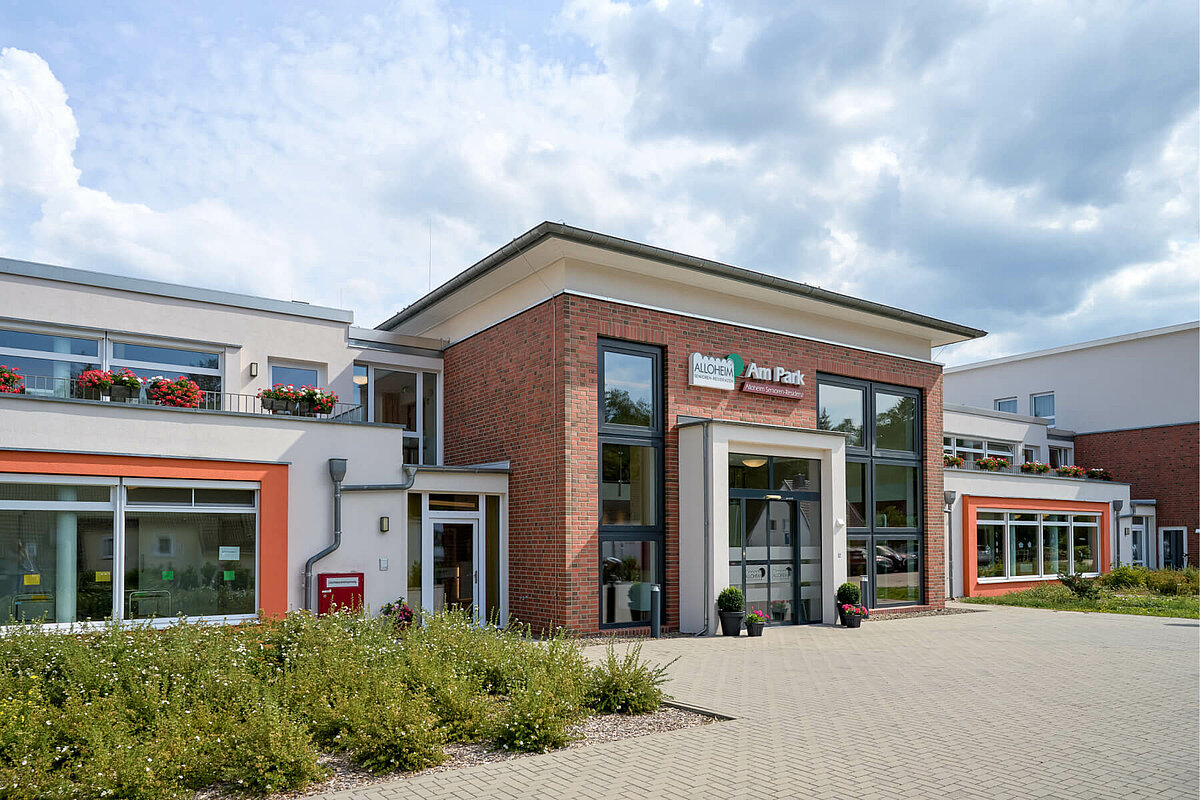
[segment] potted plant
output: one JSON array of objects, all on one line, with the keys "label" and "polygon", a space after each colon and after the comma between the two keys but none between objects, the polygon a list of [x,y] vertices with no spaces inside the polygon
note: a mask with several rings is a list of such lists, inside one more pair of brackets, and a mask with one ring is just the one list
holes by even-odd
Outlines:
[{"label": "potted plant", "polygon": [[1023,473],[1032,474],[1045,474],[1049,472],[1051,468],[1049,464],[1033,461],[1026,461],[1020,465],[1020,469]]},{"label": "potted plant", "polygon": [[202,394],[197,383],[186,376],[179,376],[173,380],[160,376],[156,376],[148,380],[147,395],[157,405],[182,408],[198,408],[201,402]]},{"label": "potted plant", "polygon": [[1064,477],[1082,478],[1086,476],[1086,471],[1081,467],[1073,465],[1066,465],[1056,468],[1057,475]]},{"label": "potted plant", "polygon": [[0,365],[0,393],[23,394],[25,389],[23,377],[19,373],[19,369],[15,367],[8,367],[4,365]]},{"label": "potted plant", "polygon": [[768,620],[766,613],[757,609],[746,612],[745,620],[748,637],[758,637],[762,635],[762,632]]},{"label": "potted plant", "polygon": [[856,628],[860,627],[861,623],[867,612],[865,607],[858,605],[846,603],[840,606],[839,611],[842,617],[843,626],[850,628]]},{"label": "potted plant", "polygon": [[773,621],[785,621],[788,608],[788,604],[787,601],[781,600],[776,600],[771,603],[771,616]]},{"label": "potted plant", "polygon": [[739,636],[742,624],[745,605],[744,595],[739,587],[727,587],[718,595],[717,602],[722,634],[726,636]]},{"label": "potted plant", "polygon": [[965,464],[964,458],[959,456],[955,456],[948,454],[944,454],[944,466],[954,468],[963,468]]},{"label": "potted plant", "polygon": [[258,396],[265,411],[269,411],[273,414],[288,413],[295,413],[302,392],[291,385],[275,384],[272,388],[260,390]]},{"label": "potted plant", "polygon": [[410,626],[414,620],[414,613],[412,609],[407,603],[403,597],[393,602],[388,602],[381,608],[380,617],[391,621],[395,633],[399,634]]},{"label": "potted plant", "polygon": [[85,399],[98,399],[102,396],[108,395],[112,385],[112,373],[106,370],[90,369],[80,373],[77,379],[77,383]]},{"label": "potted plant", "polygon": [[850,582],[845,582],[838,587],[835,596],[836,602],[835,604],[838,610],[839,621],[845,624],[845,617],[842,611],[843,607],[848,605],[857,607],[861,599],[861,591],[858,584]]},{"label": "potted plant", "polygon": [[305,416],[311,416],[315,414],[328,414],[332,412],[337,400],[337,394],[319,387],[303,386],[300,391],[297,400],[297,409],[299,414]]},{"label": "potted plant", "polygon": [[1098,468],[1089,468],[1086,473],[1087,477],[1095,480],[1110,481],[1114,480],[1112,474],[1106,469],[1096,467]]},{"label": "potted plant", "polygon": [[109,395],[113,401],[122,402],[128,401],[131,397],[136,397],[142,386],[142,381],[137,375],[127,368],[123,368],[114,373],[109,373],[111,384],[109,388]]},{"label": "potted plant", "polygon": [[1002,458],[989,456],[975,460],[975,464],[977,469],[988,471],[999,471],[1009,468],[1009,461]]}]

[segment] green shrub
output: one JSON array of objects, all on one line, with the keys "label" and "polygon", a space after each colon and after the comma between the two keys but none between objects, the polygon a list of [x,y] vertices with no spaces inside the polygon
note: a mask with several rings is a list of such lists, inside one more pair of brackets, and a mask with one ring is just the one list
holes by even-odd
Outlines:
[{"label": "green shrub", "polygon": [[564,746],[575,738],[570,728],[582,716],[583,708],[564,701],[549,687],[537,688],[531,684],[517,690],[494,724],[493,737],[497,745],[505,749],[527,752],[544,752]]},{"label": "green shrub", "polygon": [[1157,570],[1148,572],[1145,584],[1149,590],[1158,594],[1169,596],[1196,594],[1198,582],[1194,567],[1190,570]]},{"label": "green shrub", "polygon": [[744,611],[745,603],[744,595],[741,589],[737,587],[730,586],[721,591],[717,599],[718,610],[725,612],[739,612]]},{"label": "green shrub", "polygon": [[1100,588],[1096,579],[1085,577],[1079,574],[1065,574],[1061,573],[1057,576],[1060,583],[1076,596],[1082,599],[1097,599],[1100,594]]},{"label": "green shrub", "polygon": [[845,582],[838,587],[836,594],[836,599],[839,606],[844,604],[859,605],[861,598],[861,591],[859,585],[849,582]]},{"label": "green shrub", "polygon": [[1113,568],[1110,572],[1100,576],[1100,582],[1105,588],[1116,589],[1130,589],[1144,586],[1149,572],[1146,568],[1127,565],[1122,565]]},{"label": "green shrub", "polygon": [[351,699],[346,708],[345,729],[338,739],[338,746],[350,754],[354,761],[364,767],[378,773],[396,770],[415,771],[441,763],[444,759],[444,738],[426,697],[420,694],[383,692],[384,696],[358,695]]},{"label": "green shrub", "polygon": [[664,698],[662,686],[667,680],[667,670],[669,666],[652,666],[641,660],[641,643],[634,644],[621,658],[616,657],[614,645],[610,640],[604,661],[592,668],[591,681],[587,702],[589,707],[599,713],[645,714],[658,710]]}]

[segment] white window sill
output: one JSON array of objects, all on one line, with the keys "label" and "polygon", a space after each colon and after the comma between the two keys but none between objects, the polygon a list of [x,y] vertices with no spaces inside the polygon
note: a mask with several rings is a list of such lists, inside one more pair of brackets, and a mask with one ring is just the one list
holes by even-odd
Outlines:
[{"label": "white window sill", "polygon": [[[1019,576],[999,578],[977,578],[977,582],[981,584],[996,584],[1026,582],[1043,581],[1054,581],[1058,580],[1057,576],[1050,576],[1032,575],[1030,576]],[[1099,577],[1101,573],[1097,572],[1090,572],[1088,573],[1081,573],[1082,577],[1094,578]]]}]

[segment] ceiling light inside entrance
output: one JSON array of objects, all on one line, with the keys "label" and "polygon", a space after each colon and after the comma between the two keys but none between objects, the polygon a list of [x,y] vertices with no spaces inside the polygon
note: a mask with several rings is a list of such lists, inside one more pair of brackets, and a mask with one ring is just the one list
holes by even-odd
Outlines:
[{"label": "ceiling light inside entrance", "polygon": [[750,468],[758,468],[763,466],[767,463],[767,459],[764,457],[747,457],[742,460],[743,465]]}]

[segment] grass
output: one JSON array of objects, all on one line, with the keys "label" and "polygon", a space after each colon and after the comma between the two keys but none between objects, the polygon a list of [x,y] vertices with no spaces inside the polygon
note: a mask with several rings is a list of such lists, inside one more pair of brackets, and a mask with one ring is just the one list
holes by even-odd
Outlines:
[{"label": "grass", "polygon": [[1140,588],[1101,589],[1097,598],[1091,599],[1079,597],[1065,587],[1057,583],[1046,583],[1027,590],[994,596],[962,598],[963,602],[984,605],[1004,605],[1069,611],[1096,612],[1165,617],[1200,619],[1200,597],[1194,594],[1178,595],[1163,595]]},{"label": "grass", "polygon": [[535,642],[526,630],[479,627],[463,612],[428,614],[423,625],[397,629],[391,621],[344,614],[316,618],[304,612],[235,627],[180,623],[165,629],[111,625],[101,631],[54,633],[32,626],[10,628],[0,639],[0,797],[22,800],[57,798],[190,798],[198,790],[217,784],[254,795],[301,789],[325,776],[319,753],[339,752],[375,772],[419,770],[442,762],[448,743],[473,742],[510,750],[541,752],[569,743],[573,725],[597,710],[648,713],[661,704],[664,670],[646,665],[637,654],[590,664],[577,641],[559,635]]}]

